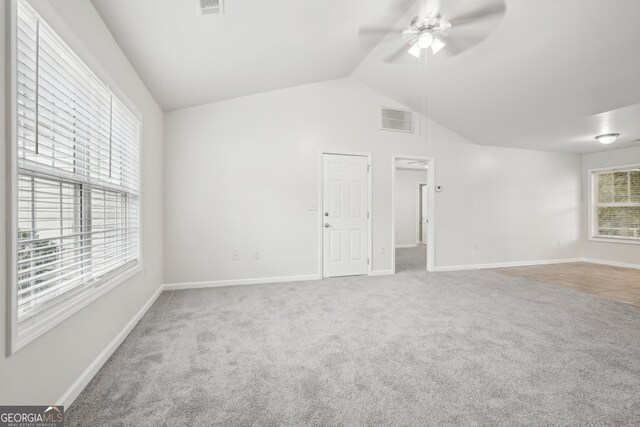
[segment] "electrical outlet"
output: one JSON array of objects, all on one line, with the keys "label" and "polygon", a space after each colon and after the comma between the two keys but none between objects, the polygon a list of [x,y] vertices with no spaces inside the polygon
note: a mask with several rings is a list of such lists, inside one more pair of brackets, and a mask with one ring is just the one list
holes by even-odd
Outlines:
[{"label": "electrical outlet", "polygon": [[253,259],[255,260],[259,260],[260,258],[260,253],[259,251],[255,251],[253,254]]},{"label": "electrical outlet", "polygon": [[239,260],[239,253],[238,251],[234,251],[232,254],[232,260]]},{"label": "electrical outlet", "polygon": [[479,243],[475,242],[477,243],[474,243],[474,250],[479,250]]}]

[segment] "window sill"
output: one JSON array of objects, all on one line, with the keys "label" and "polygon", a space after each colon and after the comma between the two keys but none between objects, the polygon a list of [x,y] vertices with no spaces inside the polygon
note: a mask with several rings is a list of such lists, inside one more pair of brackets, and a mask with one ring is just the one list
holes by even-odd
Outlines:
[{"label": "window sill", "polygon": [[[64,299],[49,309],[22,321],[15,325],[14,334],[10,348],[10,354],[14,354],[19,350],[28,344],[44,334],[65,320],[81,310],[105,294],[139,273],[143,271],[143,265],[139,259],[136,263],[124,269],[113,276],[98,284],[87,286]],[[17,318],[12,320],[17,323]]]},{"label": "window sill", "polygon": [[612,243],[616,243],[636,245],[640,245],[640,239],[629,239],[621,238],[599,237],[593,237],[593,236],[588,238],[589,241],[593,242]]}]

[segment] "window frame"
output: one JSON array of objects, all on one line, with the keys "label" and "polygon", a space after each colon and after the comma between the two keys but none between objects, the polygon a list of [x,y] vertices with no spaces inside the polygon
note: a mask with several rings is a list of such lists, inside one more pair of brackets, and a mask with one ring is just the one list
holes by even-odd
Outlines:
[{"label": "window frame", "polygon": [[138,164],[138,258],[111,271],[103,276],[102,280],[90,285],[80,286],[67,292],[55,299],[55,303],[21,322],[18,321],[18,195],[19,187],[18,152],[18,95],[17,62],[18,0],[9,0],[6,19],[8,30],[8,42],[6,56],[9,63],[9,69],[7,77],[7,151],[9,158],[7,174],[9,188],[7,192],[7,287],[7,301],[9,317],[7,324],[7,356],[10,356],[129,279],[145,271],[144,254],[144,231],[142,225],[144,199],[142,155],[144,134],[143,117],[141,113],[119,87],[112,82],[108,74],[94,57],[91,52],[49,5],[35,3],[25,0],[94,74],[98,77],[141,124],[139,132],[137,160]]},{"label": "window frame", "polygon": [[588,204],[587,208],[588,212],[588,219],[587,223],[588,227],[588,241],[594,242],[613,243],[637,245],[640,245],[640,238],[619,237],[609,236],[598,236],[595,232],[597,225],[595,222],[597,217],[595,210],[597,208],[596,203],[596,188],[595,181],[597,173],[604,172],[624,171],[625,170],[640,168],[640,163],[635,164],[621,165],[589,169],[587,172],[588,186]]}]

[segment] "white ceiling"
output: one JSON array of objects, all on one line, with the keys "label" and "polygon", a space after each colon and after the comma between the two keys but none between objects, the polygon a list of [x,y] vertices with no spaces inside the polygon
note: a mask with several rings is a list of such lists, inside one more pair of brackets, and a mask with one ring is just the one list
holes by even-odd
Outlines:
[{"label": "white ceiling", "polygon": [[[505,0],[507,13],[487,39],[453,58],[438,57],[427,64],[426,80],[413,56],[403,55],[398,65],[381,62],[399,42],[398,33],[387,35],[378,46],[375,38],[365,45],[357,32],[364,26],[404,28],[424,5],[423,0],[330,1],[310,0],[225,0],[225,15],[198,15],[195,0],[91,0],[162,108],[167,111],[271,90],[351,75],[365,84],[416,111],[425,111],[425,92],[427,116],[478,144],[582,153],[639,145],[640,131],[640,0]],[[441,1],[451,10],[478,7],[492,0],[427,0],[429,5]],[[621,140],[607,147],[593,140],[596,134],[620,132]]]},{"label": "white ceiling", "polygon": [[[498,28],[483,42],[456,57],[427,62],[426,88],[421,90],[419,62],[405,54],[399,64],[388,64],[380,61],[398,41],[398,35],[388,35],[354,73],[355,78],[388,96],[418,111],[423,110],[420,100],[426,92],[426,113],[434,120],[477,143],[525,148],[583,153],[640,144],[637,140],[640,136],[640,0],[538,0],[534,1],[506,0],[507,11]],[[620,132],[621,140],[609,146],[599,145],[593,138],[596,134]],[[396,28],[405,27],[416,12],[417,6],[398,21]]]},{"label": "white ceiling", "polygon": [[362,25],[392,26],[413,2],[406,0],[331,0],[225,0],[225,15],[199,15],[195,0],[91,0],[115,38],[162,108],[167,111],[276,89],[349,76],[376,43],[363,47],[357,32]]}]

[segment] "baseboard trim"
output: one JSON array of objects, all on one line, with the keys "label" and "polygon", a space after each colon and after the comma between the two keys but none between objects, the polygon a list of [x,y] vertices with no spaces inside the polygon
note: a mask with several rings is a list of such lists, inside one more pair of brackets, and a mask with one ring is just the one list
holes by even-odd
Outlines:
[{"label": "baseboard trim", "polygon": [[193,282],[176,283],[164,284],[164,290],[175,290],[192,289],[211,288],[229,286],[263,284],[287,282],[293,282],[315,280],[319,280],[323,276],[316,274],[312,275],[288,276],[255,278],[244,279],[222,280],[215,281]]},{"label": "baseboard trim", "polygon": [[414,248],[418,246],[417,244],[402,244],[398,245],[398,244],[394,246],[396,247],[394,248],[398,249],[409,248]]},{"label": "baseboard trim", "polygon": [[156,300],[163,290],[162,285],[154,294],[118,334],[102,351],[62,396],[58,400],[58,404],[68,408],[74,401],[82,391],[129,334],[140,320],[146,313]]},{"label": "baseboard trim", "polygon": [[582,261],[589,263],[593,263],[597,264],[613,266],[620,267],[636,269],[640,269],[640,264],[634,264],[611,261],[603,260],[598,260],[594,259],[584,258]]},{"label": "baseboard trim", "polygon": [[466,270],[487,269],[513,267],[543,265],[579,262],[583,262],[583,258],[569,258],[567,259],[542,260],[528,261],[512,262],[466,265],[445,266],[435,267],[434,271],[438,272],[459,271]]},{"label": "baseboard trim", "polygon": [[393,270],[377,270],[371,272],[370,276],[383,276],[392,275],[394,274]]}]

